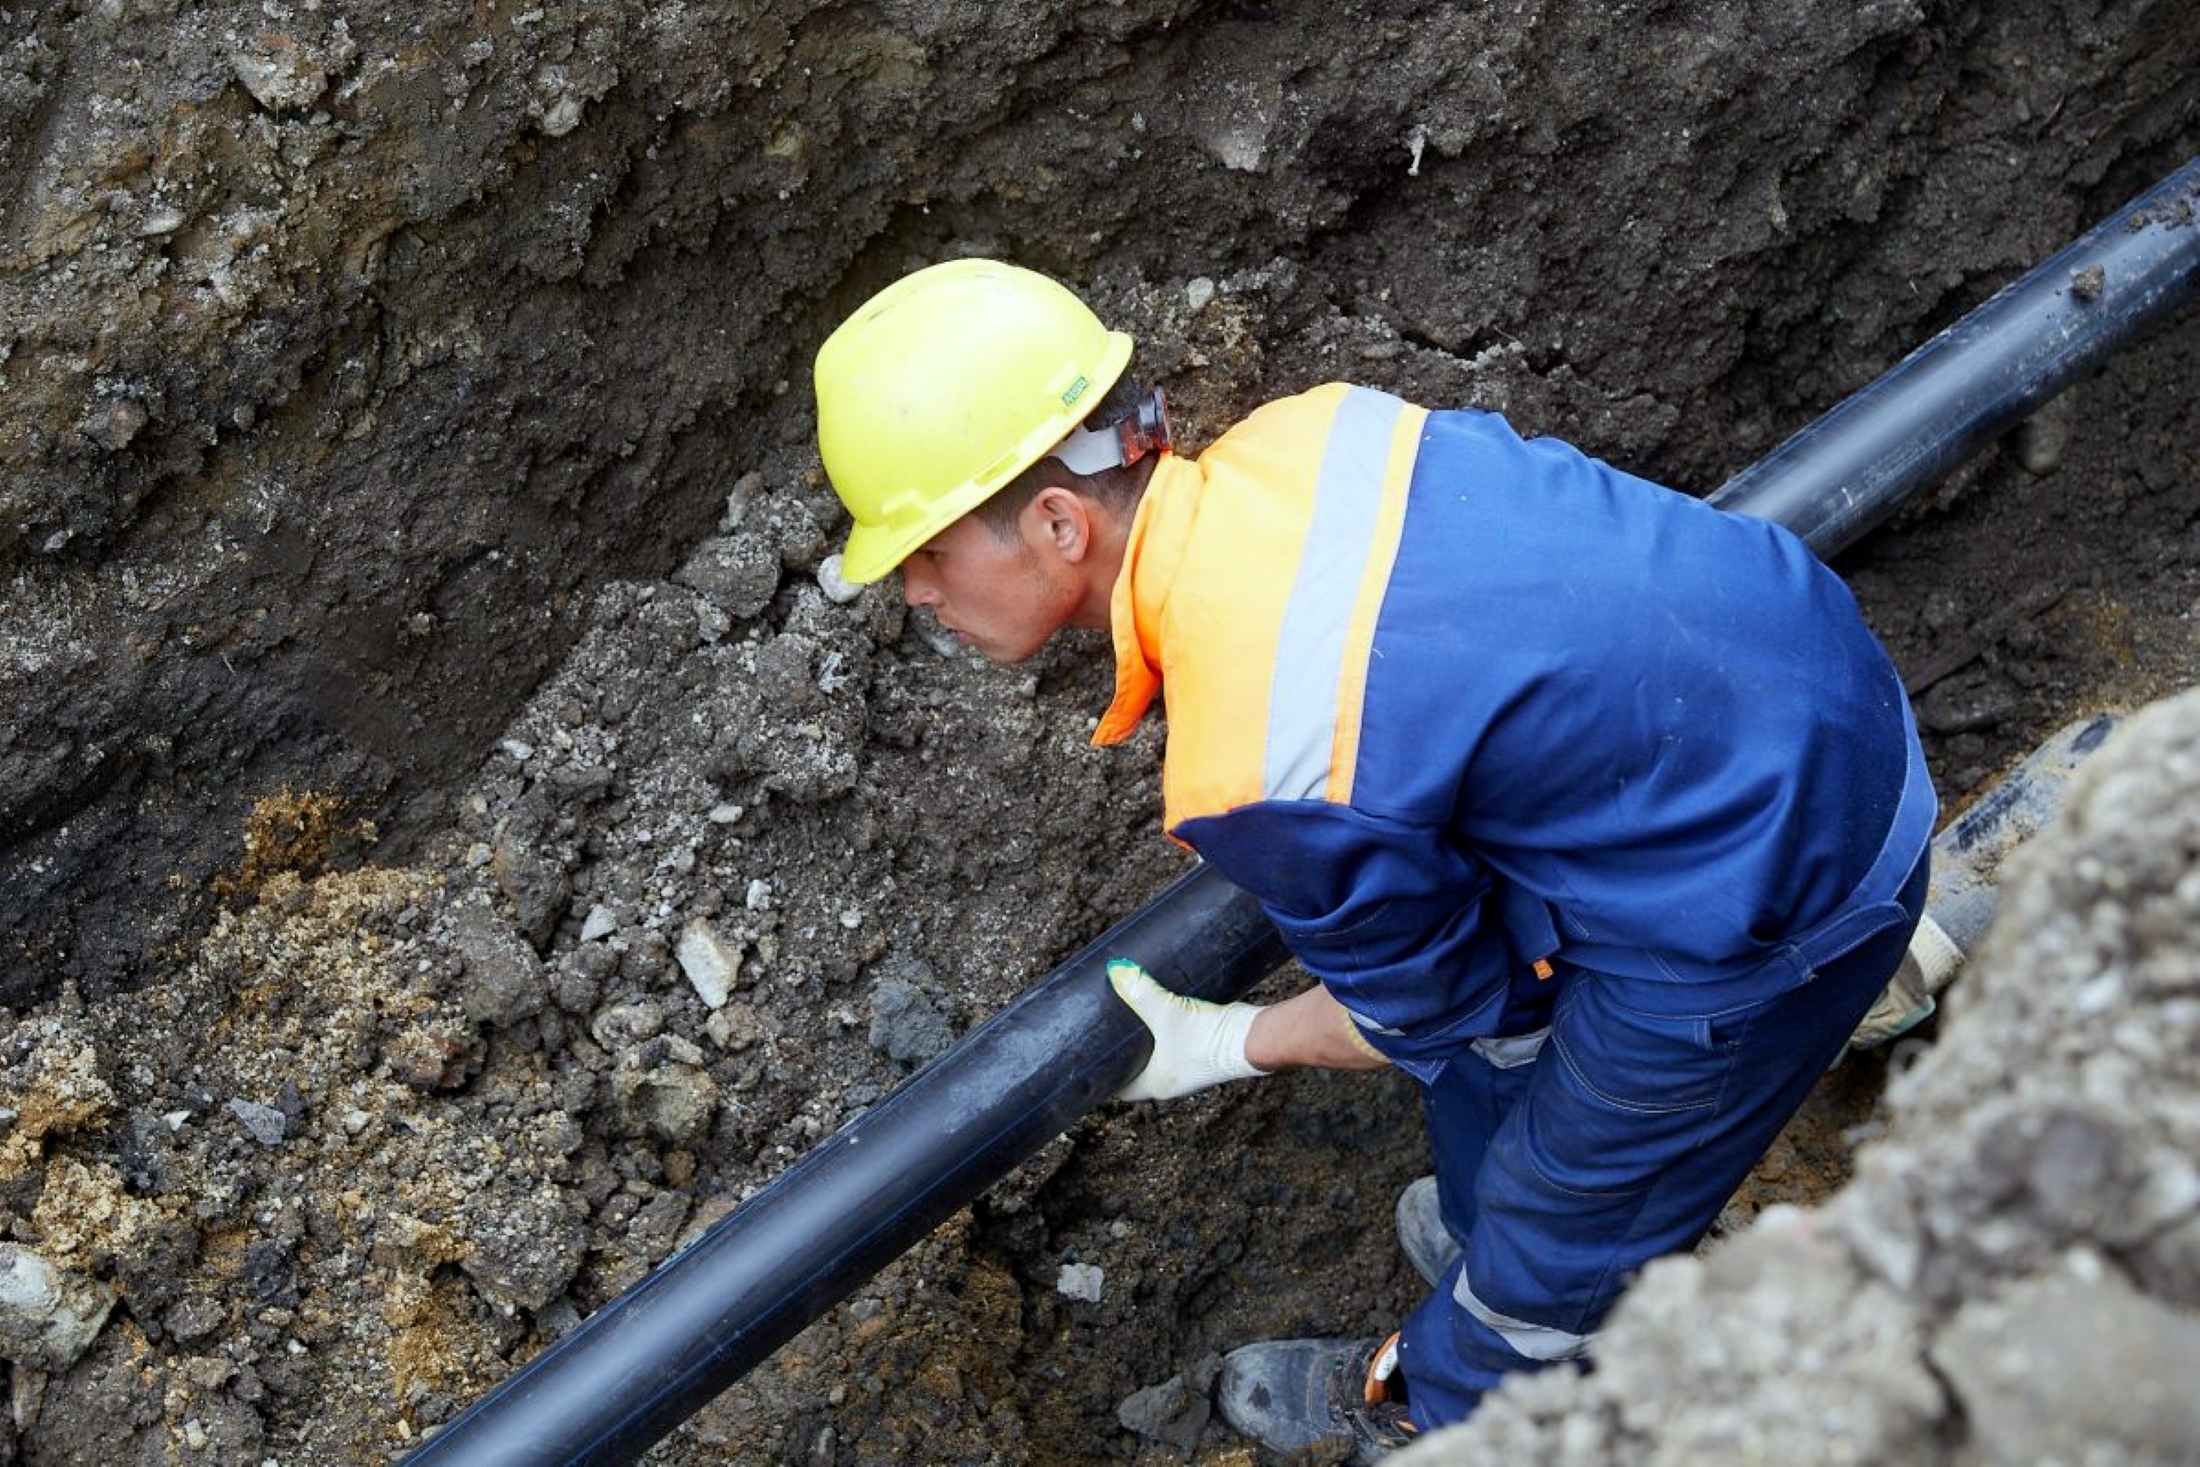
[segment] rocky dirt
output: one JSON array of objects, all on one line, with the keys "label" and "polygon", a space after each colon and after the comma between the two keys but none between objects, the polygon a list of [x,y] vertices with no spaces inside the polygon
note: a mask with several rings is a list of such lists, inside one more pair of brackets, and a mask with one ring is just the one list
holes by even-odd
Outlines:
[{"label": "rocky dirt", "polygon": [[[985,251],[1063,273],[1133,334],[1196,446],[1264,397],[1337,377],[1508,414],[1682,487],[1705,491],[2200,147],[2200,16],[2182,4],[1523,5],[593,5],[101,2],[0,14],[0,1295],[6,1447],[24,1462],[350,1463],[395,1457],[1180,869],[1155,829],[1158,728],[1103,754],[1084,742],[1108,691],[1094,643],[1074,638],[1014,671],[973,664],[880,589],[852,597],[820,569],[842,526],[809,444],[808,355],[842,311],[914,263]],[[1404,1081],[1303,1075],[1086,1121],[659,1447],[659,1462],[1250,1462],[1202,1405],[1214,1353],[1260,1335],[1387,1328],[1416,1293],[1387,1236],[1390,1197],[1420,1169],[1417,1111]],[[1909,678],[1950,810],[2071,716],[2142,704],[2200,680],[2200,338],[2190,320],[2145,345],[1838,562]],[[1807,1226],[1790,1216],[1719,1274],[1655,1274],[1628,1328],[1662,1339],[1704,1310],[1817,1326],[1867,1271],[1874,1313],[1843,1323],[1938,1373],[1857,1370],[1877,1436],[1987,1461],[2074,1400],[2018,1406],[2000,1320],[2084,1293],[2097,1329],[2190,1332],[2190,1281],[2096,1216],[2151,1151],[2055,1121],[2057,1232],[2006,1269],[1900,1271],[1868,1242],[1887,1212],[1867,1183]],[[2064,1115],[2085,1032],[2026,985],[2071,975],[2025,946],[2117,909],[2113,858],[2193,863],[2191,833],[2117,834],[2189,793],[2157,745],[2057,882],[2042,874],[1976,1000],[2036,1016],[2035,1049],[1987,1022],[1959,1056],[1966,1008],[1904,1050],[1893,1136]],[[1670,1350],[1670,1371],[1541,1381],[1489,1423],[1532,1456],[1692,1461],[1762,1440],[1793,1403],[1751,1371],[1711,1395]],[[1730,1217],[1829,1194],[1887,1119],[1881,1057],[1838,1070]],[[2195,928],[2173,871],[2099,968],[2174,972]],[[2016,1182],[1961,1169],[1918,1202],[1937,1250],[2000,1218]],[[2114,1065],[2084,1072],[2090,1111],[2182,1114],[2189,1076]],[[2190,1455],[2172,1400],[2084,1438],[2134,1461]],[[2175,1025],[2184,996],[2153,981],[2095,990]],[[1976,1054],[2037,1055],[2037,1090],[1980,1082]]]}]

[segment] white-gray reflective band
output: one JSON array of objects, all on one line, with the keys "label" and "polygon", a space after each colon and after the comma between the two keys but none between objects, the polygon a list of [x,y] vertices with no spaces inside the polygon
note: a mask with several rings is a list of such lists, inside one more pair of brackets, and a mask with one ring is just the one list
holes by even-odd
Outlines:
[{"label": "white-gray reflective band", "polygon": [[1113,425],[1106,429],[1095,432],[1078,426],[1047,455],[1060,461],[1073,472],[1083,475],[1090,475],[1124,465],[1123,450],[1120,435]]},{"label": "white-gray reflective band", "polygon": [[1510,1036],[1494,1036],[1475,1039],[1470,1044],[1471,1050],[1497,1069],[1513,1069],[1528,1065],[1535,1060],[1550,1034],[1550,1026],[1528,1033]]},{"label": "white-gray reflective band", "polygon": [[1374,1020],[1347,1007],[1346,1013],[1356,1025],[1364,1031],[1394,1037],[1404,1037],[1401,1030],[1384,1026]]},{"label": "white-gray reflective band", "polygon": [[1337,693],[1347,634],[1379,523],[1394,426],[1404,405],[1399,399],[1367,389],[1353,387],[1339,405],[1326,445],[1299,567],[1279,633],[1263,770],[1265,796],[1279,800],[1316,799],[1326,791],[1333,757]]},{"label": "white-gray reflective band", "polygon": [[1577,1358],[1586,1352],[1596,1336],[1576,1334],[1512,1318],[1488,1307],[1473,1292],[1465,1271],[1462,1267],[1453,1291],[1454,1300],[1472,1317],[1499,1335],[1512,1349],[1525,1358],[1546,1363]]}]

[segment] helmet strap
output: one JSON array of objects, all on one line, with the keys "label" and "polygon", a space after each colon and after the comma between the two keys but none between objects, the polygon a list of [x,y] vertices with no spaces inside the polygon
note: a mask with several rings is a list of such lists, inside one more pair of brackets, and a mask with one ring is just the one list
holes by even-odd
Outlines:
[{"label": "helmet strap", "polygon": [[1048,454],[1077,474],[1089,475],[1133,464],[1150,453],[1173,449],[1173,430],[1162,389],[1148,388],[1139,398],[1132,412],[1112,425],[1096,430],[1076,428]]}]

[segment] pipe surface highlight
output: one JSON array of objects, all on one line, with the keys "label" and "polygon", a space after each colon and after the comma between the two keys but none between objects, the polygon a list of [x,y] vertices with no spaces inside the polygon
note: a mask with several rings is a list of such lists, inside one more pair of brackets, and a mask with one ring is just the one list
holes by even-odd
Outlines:
[{"label": "pipe surface highlight", "polygon": [[1951,473],[1961,462],[2176,310],[2200,285],[2200,158],[2196,158],[2013,283],[1708,497],[1718,507],[1784,524],[1828,559],[1884,519],[1908,494]]},{"label": "pipe surface highlight", "polygon": [[[806,1325],[1120,1087],[1144,1063],[1151,1037],[1105,982],[1106,957],[1132,957],[1177,991],[1220,1001],[1239,997],[1288,956],[1256,902],[1201,866],[1061,966],[634,1286],[457,1417],[407,1460],[407,1467],[542,1467],[629,1462]],[[1896,505],[2175,308],[2200,275],[2199,159],[2001,293],[1710,497],[1714,504],[1788,526],[1826,557],[1851,542]]]}]

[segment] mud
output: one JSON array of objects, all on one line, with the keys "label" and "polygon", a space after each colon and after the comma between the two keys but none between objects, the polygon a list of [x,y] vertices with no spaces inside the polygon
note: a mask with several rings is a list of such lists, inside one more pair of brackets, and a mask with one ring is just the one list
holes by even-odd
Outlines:
[{"label": "mud", "polygon": [[[1104,754],[1086,746],[1108,672],[1089,638],[1010,671],[970,663],[879,590],[849,600],[819,569],[842,525],[811,450],[807,358],[838,314],[905,267],[961,251],[997,252],[1068,276],[1132,333],[1196,446],[1263,398],[1337,376],[1511,416],[1683,487],[1706,491],[2200,144],[2199,18],[2182,5],[1556,6],[731,6],[152,4],[0,9],[0,1022],[0,1261],[33,1305],[0,1304],[11,1404],[0,1437],[24,1461],[357,1463],[399,1453],[1181,868],[1155,830],[1158,728]],[[668,1462],[1248,1461],[1199,1401],[1214,1353],[1260,1335],[1384,1329],[1418,1292],[1387,1236],[1390,1197],[1420,1169],[1416,1102],[1402,1080],[1300,1076],[1083,1123],[658,1449]],[[1909,678],[1950,808],[2072,715],[2169,694],[2200,671],[2200,342],[2190,321],[2161,334],[1838,563]],[[1838,1070],[1728,1217],[1830,1195],[1886,1119],[1883,1057]],[[2173,1337],[2192,1303],[2145,1270],[2131,1276]],[[1704,1429],[1750,1436],[1760,1396],[1736,1388]],[[1921,1396],[1911,1415],[1948,1443],[1956,1418]]]}]

